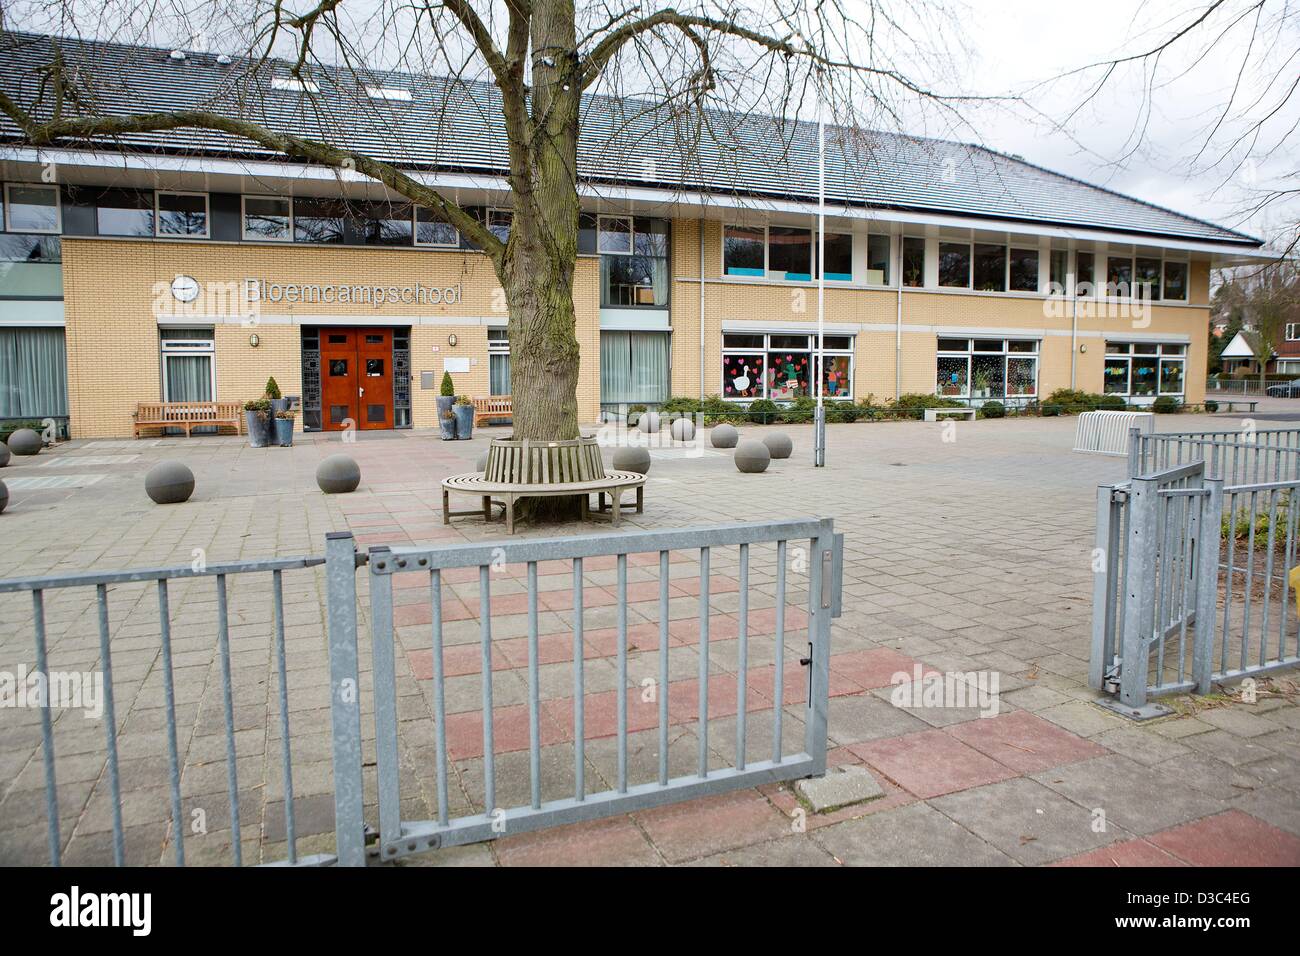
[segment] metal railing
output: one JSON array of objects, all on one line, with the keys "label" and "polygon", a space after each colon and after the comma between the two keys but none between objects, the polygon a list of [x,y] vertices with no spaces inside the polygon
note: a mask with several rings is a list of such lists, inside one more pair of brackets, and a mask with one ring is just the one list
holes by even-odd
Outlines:
[{"label": "metal railing", "polygon": [[1243,428],[1230,431],[1143,433],[1135,429],[1129,430],[1129,479],[1199,461],[1205,462],[1207,477],[1223,479],[1228,485],[1300,479],[1300,428],[1266,429]]},{"label": "metal railing", "polygon": [[[215,634],[220,667],[222,716],[224,721],[227,794],[230,808],[232,863],[242,865],[242,850],[231,660],[228,578],[262,573],[271,575],[272,623],[271,634],[278,678],[278,702],[288,864],[319,864],[333,861],[324,855],[301,858],[297,855],[286,668],[283,585],[283,572],[322,565],[325,560],[314,556],[212,564],[34,577],[0,580],[0,593],[30,592],[32,599],[32,629],[37,670],[46,685],[46,698],[39,707],[43,756],[49,863],[59,865],[66,845],[60,825],[55,738],[51,709],[46,614],[46,594],[77,588],[93,588],[99,643],[99,664],[103,677],[103,713],[109,806],[111,815],[113,863],[121,867],[126,861],[118,741],[119,729],[114,698],[109,588],[138,583],[155,585],[165,713],[172,846],[176,865],[185,865],[185,829],[182,812],[182,762],[178,745],[172,639],[171,582],[190,578],[213,581],[216,606]],[[120,596],[124,605],[139,593]]]},{"label": "metal railing", "polygon": [[[380,833],[375,854],[383,861],[422,851],[637,810],[749,786],[824,773],[826,762],[831,617],[838,613],[840,544],[828,519],[586,536],[439,548],[372,549],[368,556],[374,675]],[[395,579],[415,573],[428,579],[419,586],[431,608],[436,819],[417,821],[402,820],[393,617]],[[481,725],[481,811],[455,814],[449,795],[450,766],[443,611],[445,571],[477,568],[481,703],[476,719]],[[493,701],[492,568],[524,564],[527,600],[527,707],[528,799],[517,806],[499,807],[497,723],[503,718]],[[564,746],[571,750],[573,796],[543,800],[542,753],[544,739],[539,680],[539,562],[568,564],[572,578],[571,738]],[[588,758],[584,638],[584,560],[615,557],[616,636],[614,745],[617,759],[609,790],[591,790],[585,771]],[[640,699],[641,688],[628,686],[628,559],[637,554],[658,555],[658,633],[655,719],[639,713],[638,726],[657,726],[657,767],[652,779],[634,781],[629,770],[629,705]],[[735,654],[735,751],[729,766],[712,768],[709,738],[711,651],[710,560],[715,550],[736,547],[739,584]],[[748,760],[751,682],[749,678],[751,549],[774,544],[775,619],[770,759]],[[802,750],[783,753],[786,642],[787,546],[791,542],[808,545],[807,655],[799,662],[809,668]],[[672,709],[669,698],[678,684],[670,684],[670,551],[698,552],[698,656],[693,721],[683,713],[680,693]],[[669,727],[692,726],[697,739],[694,773],[670,777]],[[343,569],[352,558],[338,541],[330,558]],[[340,818],[358,824],[361,804],[339,808]],[[356,857],[340,848],[340,862],[357,862]]]}]

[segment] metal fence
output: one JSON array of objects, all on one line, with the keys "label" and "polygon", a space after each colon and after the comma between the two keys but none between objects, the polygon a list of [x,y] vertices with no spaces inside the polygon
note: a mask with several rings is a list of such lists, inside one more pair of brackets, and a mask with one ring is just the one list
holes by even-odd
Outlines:
[{"label": "metal fence", "polygon": [[[1294,475],[1294,446],[1267,439],[1257,444],[1234,443],[1217,433],[1212,439],[1194,435],[1135,436],[1130,462],[1162,461],[1167,467],[1098,489],[1090,685],[1117,695],[1120,709],[1138,716],[1154,712],[1147,705],[1151,697],[1194,690],[1207,694],[1212,686],[1300,664],[1300,614],[1292,618],[1300,513],[1300,476]],[[1201,458],[1168,466],[1194,448],[1214,458],[1216,476]],[[1239,476],[1289,474],[1287,479],[1244,483]],[[1238,476],[1239,483],[1229,484],[1224,475]],[[1145,440],[1168,437],[1164,444]]]},{"label": "metal fence", "polygon": [[1228,485],[1300,479],[1300,428],[1258,430],[1249,427],[1230,431],[1143,433],[1134,429],[1129,431],[1129,479],[1147,475],[1195,461],[1203,461],[1206,467],[1206,477],[1223,479]]},{"label": "metal fence", "polygon": [[[92,607],[103,679],[107,790],[113,863],[127,863],[119,742],[122,723],[114,709],[113,646],[125,626],[159,648],[169,797],[156,808],[178,866],[187,863],[183,774],[191,772],[177,732],[177,708],[198,702],[178,697],[174,679],[174,595],[178,588],[211,587],[215,622],[185,619],[182,650],[217,648],[226,791],[230,810],[230,863],[243,864],[237,734],[249,725],[235,718],[244,701],[232,663],[232,628],[239,628],[237,654],[248,643],[270,648],[276,714],[267,713],[265,698],[251,704],[269,742],[279,737],[287,865],[353,865],[655,806],[767,782],[817,775],[826,770],[830,619],[839,613],[843,541],[827,519],[525,540],[431,548],[376,548],[359,555],[350,532],[327,534],[325,556],[0,580],[0,593],[31,593],[31,630],[37,671],[49,679],[49,596],[91,587],[94,596],[56,606],[56,636],[67,636]],[[329,652],[329,707],[335,853],[299,854],[286,640],[285,574],[306,569],[293,592],[318,623],[322,564]],[[394,589],[415,580],[431,613],[433,739],[436,818],[403,821],[400,749],[411,742],[399,736]],[[560,562],[571,576],[572,679],[572,795],[543,801],[542,745],[555,743],[544,731],[539,644],[539,565]],[[493,701],[494,657],[500,654],[492,616],[494,571],[509,563],[525,565],[527,605],[527,800],[512,806],[503,794],[520,791],[520,771],[498,768],[500,714]],[[613,558],[616,626],[614,745],[618,767],[610,789],[594,788],[585,772],[589,742],[604,734],[588,733],[593,694],[584,644],[584,561]],[[629,682],[629,557],[648,554],[658,567],[658,642],[655,663],[658,761],[652,780],[634,780],[629,765],[629,707],[639,700],[644,686]],[[478,582],[481,707],[475,712],[448,715],[443,575],[454,569],[475,569]],[[684,592],[669,582],[670,552],[696,554],[698,607],[696,706],[688,716],[670,678],[670,600],[681,601]],[[735,642],[725,649],[736,676],[734,710],[711,701],[711,619],[719,613],[710,596],[711,558],[735,548],[738,583]],[[369,848],[363,755],[361,659],[358,637],[358,576],[369,588],[378,802],[378,845]],[[482,812],[464,813],[450,794],[449,716],[481,721]],[[750,625],[751,571],[759,567],[772,586],[774,623],[770,706],[753,709],[750,655],[756,652]],[[57,738],[50,706],[39,706],[49,861],[61,863],[69,838],[61,828]],[[807,669],[806,693],[787,672],[788,641],[804,624],[787,625],[787,600],[806,602],[806,654],[800,641],[798,665]],[[697,736],[697,761],[689,773],[670,776],[668,734],[685,729]],[[735,758],[718,767],[719,746],[710,747],[710,718],[721,710],[734,715]],[[782,744],[798,726],[784,718],[783,706],[802,703],[802,743],[791,751]],[[808,576],[794,587],[786,574],[795,548]],[[755,731],[771,735],[770,753],[754,759]],[[515,713],[507,730],[517,736],[522,726]],[[146,607],[149,590],[156,592],[156,611]],[[546,698],[547,720],[556,701]]]},{"label": "metal fence", "polygon": [[[588,536],[441,548],[372,549],[368,556],[374,671],[379,807],[378,858],[387,860],[418,852],[646,808],[763,783],[822,774],[826,767],[830,620],[838,611],[840,545],[828,520]],[[431,607],[436,820],[402,820],[402,772],[398,749],[393,612],[395,579],[415,574],[424,577],[421,587]],[[450,799],[442,573],[456,568],[477,568],[481,667],[481,806],[458,816]],[[496,730],[500,717],[493,701],[493,642],[491,610],[492,568],[502,563],[525,565],[527,604],[527,801],[510,807],[498,785]],[[558,561],[570,566],[572,577],[571,741],[559,745],[570,752],[572,795],[543,800],[543,720],[539,682],[538,564]],[[588,786],[584,630],[584,560],[606,556],[616,558],[615,765],[612,788],[593,792]],[[642,691],[628,683],[628,556],[647,553],[658,557],[658,634],[655,707],[657,729],[657,766],[650,780],[633,780],[629,767],[629,710]],[[715,550],[737,548],[739,586],[737,615],[734,756],[726,767],[712,767],[710,744],[710,564]],[[771,568],[775,578],[774,688],[765,732],[771,735],[770,758],[749,760],[751,723],[759,717],[750,707],[749,576],[755,547],[773,545]],[[693,713],[670,712],[670,551],[698,550],[698,666]],[[796,753],[783,752],[786,655],[787,547],[808,547],[807,653],[799,663],[808,668],[802,747]],[[695,732],[696,760],[691,773],[670,777],[670,729],[685,725]],[[361,805],[355,802],[338,813],[356,825]]]}]

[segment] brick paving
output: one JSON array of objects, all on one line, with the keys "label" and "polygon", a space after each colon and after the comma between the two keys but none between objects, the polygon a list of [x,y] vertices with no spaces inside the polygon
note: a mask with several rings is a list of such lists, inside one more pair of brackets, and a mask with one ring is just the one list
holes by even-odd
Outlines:
[{"label": "brick paving", "polygon": [[[598,821],[412,857],[410,865],[1185,865],[1300,864],[1300,713],[1292,674],[1253,704],[1217,700],[1184,715],[1137,726],[1097,707],[1087,686],[1095,485],[1121,478],[1124,460],[1071,453],[1074,421],[1042,419],[933,425],[905,423],[830,426],[828,468],[812,469],[808,428],[792,427],[795,455],[759,476],[739,475],[726,454],[655,454],[643,514],[628,516],[627,527],[668,528],[733,521],[829,515],[846,535],[844,612],[832,631],[830,764],[860,766],[875,777],[883,797],[823,814],[806,813],[788,784],[774,784]],[[69,475],[67,485],[17,487],[1,522],[0,577],[320,553],[327,531],[352,530],[359,547],[495,540],[503,527],[467,517],[442,525],[437,479],[472,466],[496,428],[469,442],[445,443],[425,432],[362,435],[355,444],[301,435],[294,449],[251,450],[234,438],[67,444],[0,472],[2,479]],[[141,584],[110,588],[110,624],[128,862],[171,863],[166,728],[154,586]],[[214,583],[184,580],[170,587],[185,847],[190,864],[229,863],[232,843]],[[229,581],[231,667],[243,862],[271,862],[286,856],[277,670],[272,646],[269,574]],[[299,853],[333,849],[327,666],[322,616],[323,575],[316,569],[284,572],[290,737]],[[784,752],[802,749],[804,574],[791,564],[783,646],[776,645],[775,549],[751,548],[748,663],[744,684],[748,761],[772,756],[779,666]],[[478,570],[464,568],[442,574],[451,814],[484,810]],[[403,818],[430,819],[436,812],[428,578],[413,574],[394,581]],[[492,665],[498,805],[528,802],[527,591],[524,567],[508,566],[491,574]],[[573,604],[568,563],[540,564],[538,606],[543,800],[574,791]],[[591,792],[616,782],[617,574],[613,558],[584,562],[585,779]],[[68,861],[104,862],[112,858],[103,722],[63,710],[55,720],[62,836]],[[628,558],[628,772],[632,784],[657,779],[659,706],[642,681],[659,677],[659,572],[657,554]],[[669,772],[694,773],[699,745],[699,557],[674,551],[669,571],[669,687]],[[38,712],[0,709],[0,863],[41,862],[46,854]],[[736,554],[717,548],[710,565],[709,766],[735,765],[739,698],[739,578]],[[82,590],[47,597],[51,669],[92,670],[101,666],[93,593]],[[894,699],[896,674],[997,672],[999,714]],[[0,595],[0,672],[34,667],[28,597]],[[195,471],[199,487],[187,505],[157,508],[143,495],[143,473],[162,458],[179,458]],[[364,473],[358,493],[327,498],[314,489],[315,464],[338,450],[355,455]],[[375,800],[365,574],[359,574],[367,801]],[[1177,419],[1178,427],[1232,427],[1232,418]],[[591,528],[575,525],[520,533],[573,534]]]}]

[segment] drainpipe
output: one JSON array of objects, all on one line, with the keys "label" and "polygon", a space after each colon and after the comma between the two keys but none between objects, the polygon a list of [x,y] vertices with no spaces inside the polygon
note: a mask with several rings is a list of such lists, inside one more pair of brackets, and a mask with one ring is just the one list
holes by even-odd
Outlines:
[{"label": "drainpipe", "polygon": [[1076,289],[1072,298],[1071,361],[1070,390],[1076,390],[1076,369],[1078,349],[1077,339],[1078,323],[1078,298]]},{"label": "drainpipe", "polygon": [[705,320],[706,314],[705,297],[705,220],[702,215],[698,221],[699,255],[699,323],[700,327],[699,380],[699,396],[702,401],[706,396],[705,388],[706,374],[705,370],[706,342]]},{"label": "drainpipe", "polygon": [[901,366],[902,344],[901,335],[902,327],[903,297],[902,272],[903,250],[903,239],[901,234],[898,238],[898,250],[896,274],[897,293],[896,298],[896,313],[895,396],[896,402],[901,396]]}]

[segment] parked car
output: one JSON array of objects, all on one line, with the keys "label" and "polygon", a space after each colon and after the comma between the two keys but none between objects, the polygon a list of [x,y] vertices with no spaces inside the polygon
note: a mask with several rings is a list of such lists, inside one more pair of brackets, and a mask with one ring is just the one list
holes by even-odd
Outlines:
[{"label": "parked car", "polygon": [[1289,382],[1281,383],[1270,386],[1266,389],[1266,394],[1271,397],[1288,398],[1300,398],[1300,379],[1296,379]]}]

